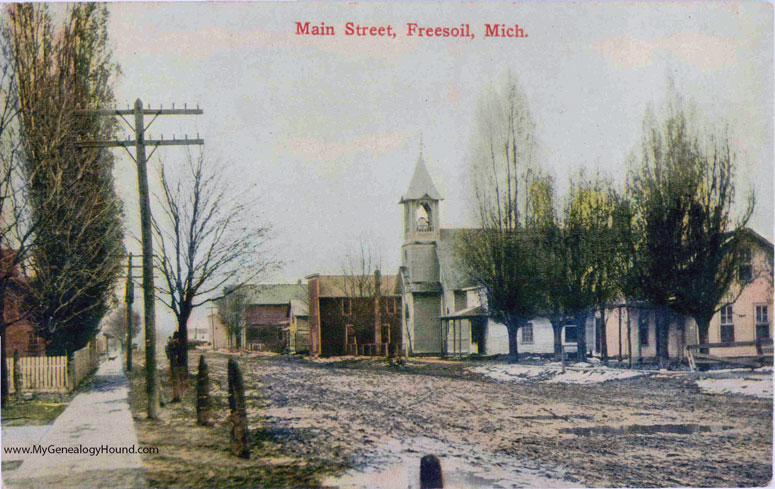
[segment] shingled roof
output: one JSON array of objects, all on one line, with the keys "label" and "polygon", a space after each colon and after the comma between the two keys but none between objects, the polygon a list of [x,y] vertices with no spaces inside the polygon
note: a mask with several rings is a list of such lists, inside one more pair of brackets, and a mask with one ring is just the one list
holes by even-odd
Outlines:
[{"label": "shingled roof", "polygon": [[249,285],[245,287],[247,303],[253,305],[276,305],[289,304],[291,300],[307,301],[307,284],[256,284],[254,285]]},{"label": "shingled roof", "polygon": [[436,188],[429,174],[422,156],[420,155],[407,191],[402,197],[400,203],[411,200],[417,200],[425,198],[429,198],[435,200],[442,200],[442,197]]}]

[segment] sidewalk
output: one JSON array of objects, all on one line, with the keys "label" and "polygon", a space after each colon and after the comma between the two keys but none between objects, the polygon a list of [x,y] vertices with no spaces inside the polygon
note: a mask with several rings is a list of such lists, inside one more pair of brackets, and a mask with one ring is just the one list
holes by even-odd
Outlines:
[{"label": "sidewalk", "polygon": [[[92,385],[88,390],[77,395],[66,409],[56,420],[40,443],[44,448],[79,447],[96,450],[103,446],[112,449],[139,447],[138,441],[129,405],[127,381],[122,370],[121,357],[104,362],[99,368]],[[141,488],[147,486],[140,456],[136,453],[103,453],[93,456],[88,453],[66,454],[48,454],[26,454],[21,467],[3,476],[3,487],[28,489],[48,487],[67,488]]]}]

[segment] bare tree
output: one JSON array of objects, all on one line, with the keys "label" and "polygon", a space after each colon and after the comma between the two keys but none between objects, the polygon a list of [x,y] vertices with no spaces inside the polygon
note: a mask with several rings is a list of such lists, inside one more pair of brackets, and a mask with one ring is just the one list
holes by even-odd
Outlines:
[{"label": "bare tree", "polygon": [[241,289],[245,284],[265,274],[276,267],[276,262],[268,256],[267,245],[270,238],[270,229],[267,224],[255,222],[256,210],[243,197],[250,192],[237,192],[233,185],[222,177],[224,169],[205,157],[204,151],[195,155],[187,151],[187,157],[182,166],[184,174],[179,179],[170,175],[166,166],[162,164],[160,175],[162,194],[158,199],[162,212],[155,215],[152,224],[159,251],[155,265],[162,275],[161,300],[176,316],[180,340],[182,344],[179,361],[187,375],[187,323],[194,309]]},{"label": "bare tree", "polygon": [[375,273],[381,270],[381,257],[379,253],[374,251],[372,246],[364,240],[361,239],[357,250],[346,255],[342,265],[342,272],[343,278],[342,287],[342,291],[346,296],[351,298],[362,297],[380,297],[385,295],[389,292],[386,285],[383,280],[378,282],[375,278]]},{"label": "bare tree", "polygon": [[226,329],[229,335],[229,342],[230,348],[234,348],[236,342],[236,346],[241,345],[242,335],[246,333],[246,318],[245,314],[247,306],[247,299],[244,291],[235,291],[237,292],[227,293],[217,301],[217,316]]},{"label": "bare tree", "polygon": [[[103,320],[101,331],[110,335],[117,339],[123,343],[127,335],[126,312],[126,304],[121,304],[116,308]],[[132,310],[132,337],[137,338],[142,328],[142,318],[138,311]],[[131,348],[131,344],[127,346]]]}]

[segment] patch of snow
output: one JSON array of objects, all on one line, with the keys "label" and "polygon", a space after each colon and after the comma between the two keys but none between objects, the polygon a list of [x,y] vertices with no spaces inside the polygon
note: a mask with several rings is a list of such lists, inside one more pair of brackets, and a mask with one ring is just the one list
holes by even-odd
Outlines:
[{"label": "patch of snow", "polygon": [[745,395],[769,399],[773,399],[773,380],[771,376],[765,379],[729,378],[721,379],[713,378],[700,379],[695,382],[703,392],[715,394],[734,394]]},{"label": "patch of snow", "polygon": [[473,372],[480,373],[497,381],[507,382],[540,381],[551,383],[594,384],[615,380],[620,380],[632,378],[644,375],[644,373],[639,371],[624,370],[601,367],[594,367],[585,363],[576,363],[563,374],[561,369],[554,366],[495,365],[483,366],[469,369]]}]

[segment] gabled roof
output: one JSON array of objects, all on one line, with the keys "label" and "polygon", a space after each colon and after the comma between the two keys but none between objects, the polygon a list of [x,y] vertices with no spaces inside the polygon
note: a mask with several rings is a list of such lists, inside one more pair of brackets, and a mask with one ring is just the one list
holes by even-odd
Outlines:
[{"label": "gabled roof", "polygon": [[770,253],[773,253],[774,248],[773,243],[752,229],[750,228],[745,228],[743,232],[747,239],[758,244]]},{"label": "gabled roof", "polygon": [[[348,297],[347,290],[353,288],[352,279],[344,275],[324,275],[314,274],[306,277],[308,279],[317,278],[319,285],[319,297],[324,298],[341,298]],[[391,294],[399,295],[395,292],[397,289],[397,284],[398,277],[395,275],[381,275],[381,287],[383,295],[388,296]],[[372,276],[369,280],[373,280]]]},{"label": "gabled roof", "polygon": [[248,305],[288,305],[291,300],[299,300],[303,301],[307,300],[307,288],[306,284],[256,284],[244,286]]},{"label": "gabled roof", "polygon": [[420,155],[417,162],[408,190],[402,197],[400,203],[404,203],[405,201],[416,200],[427,198],[434,200],[442,200],[442,197],[436,188],[429,174],[422,156]]}]

